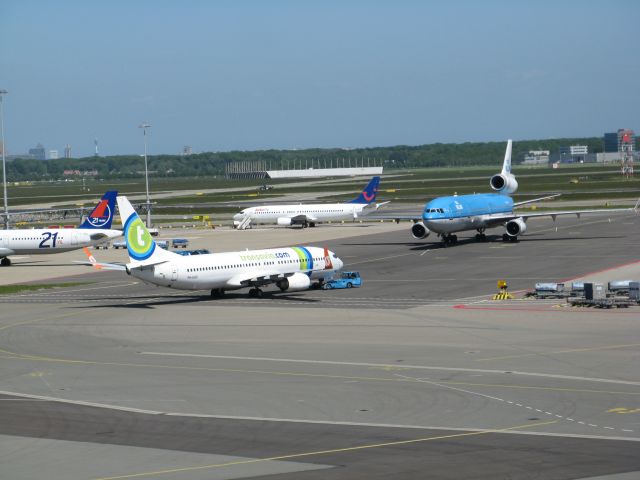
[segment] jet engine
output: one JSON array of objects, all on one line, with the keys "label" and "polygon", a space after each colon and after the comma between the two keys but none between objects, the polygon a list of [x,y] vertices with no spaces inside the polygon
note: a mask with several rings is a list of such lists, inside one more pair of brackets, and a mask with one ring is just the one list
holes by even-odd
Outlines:
[{"label": "jet engine", "polygon": [[296,273],[291,276],[277,282],[276,284],[281,291],[296,291],[305,290],[309,288],[311,283],[310,281],[310,277],[304,274],[300,273]]},{"label": "jet engine", "polygon": [[522,218],[517,218],[506,223],[506,232],[508,236],[515,237],[523,234],[526,232],[527,226],[525,222]]},{"label": "jet engine", "polygon": [[277,220],[277,225],[282,226],[290,226],[292,222],[291,223],[291,218],[287,217],[279,217]]},{"label": "jet engine", "polygon": [[430,233],[430,230],[425,226],[423,222],[415,222],[411,228],[411,232],[413,237],[417,239],[423,239],[427,237]]},{"label": "jet engine", "polygon": [[495,175],[491,177],[490,181],[490,185],[492,189],[500,193],[507,194],[511,194],[516,192],[518,188],[518,182],[512,174],[508,173],[501,173]]}]

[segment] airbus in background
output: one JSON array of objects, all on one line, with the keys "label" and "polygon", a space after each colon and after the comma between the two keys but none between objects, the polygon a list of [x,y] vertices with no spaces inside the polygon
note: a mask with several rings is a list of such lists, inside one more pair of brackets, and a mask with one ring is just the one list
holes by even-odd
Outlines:
[{"label": "airbus in background", "polygon": [[320,285],[344,267],[342,260],[326,248],[310,247],[295,247],[184,256],[159,248],[142,221],[126,197],[120,196],[117,199],[120,214],[124,227],[124,233],[130,262],[125,265],[100,263],[86,250],[90,262],[81,262],[99,269],[121,270],[148,283],[160,286],[185,290],[210,290],[212,297],[223,295],[225,291],[250,287],[250,296],[262,296],[261,286],[275,285],[282,291],[293,291],[309,289],[313,280]]},{"label": "airbus in background", "polygon": [[18,229],[0,231],[0,265],[9,266],[11,262],[8,256],[13,255],[54,254],[74,250],[93,245],[122,235],[122,231],[110,229],[115,212],[115,203],[117,195],[117,191],[108,191],[82,224],[77,228]]},{"label": "airbus in background", "polygon": [[555,220],[556,216],[569,215],[577,215],[593,213],[600,214],[618,211],[631,211],[635,209],[604,209],[573,211],[551,211],[536,213],[522,213],[514,211],[516,207],[559,196],[558,194],[515,203],[509,195],[517,191],[518,183],[511,171],[512,140],[508,140],[501,173],[491,176],[490,185],[496,193],[458,195],[436,198],[427,203],[420,217],[410,217],[414,222],[410,230],[415,239],[425,239],[432,231],[441,238],[444,246],[457,243],[456,232],[476,230],[476,241],[486,241],[485,229],[504,226],[502,240],[514,242],[527,231],[527,219],[534,217],[551,217]]},{"label": "airbus in background", "polygon": [[236,229],[247,229],[253,224],[274,224],[282,226],[300,225],[304,228],[308,226],[313,227],[320,222],[354,220],[361,216],[369,214],[388,202],[380,204],[374,203],[377,196],[380,177],[375,175],[358,197],[348,203],[320,204],[305,204],[258,206],[244,209],[233,217]]}]

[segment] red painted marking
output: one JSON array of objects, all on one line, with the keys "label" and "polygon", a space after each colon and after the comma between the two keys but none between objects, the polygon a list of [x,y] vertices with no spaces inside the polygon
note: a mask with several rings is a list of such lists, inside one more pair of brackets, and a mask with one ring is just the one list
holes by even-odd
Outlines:
[{"label": "red painted marking", "polygon": [[108,200],[104,199],[106,200],[101,200],[94,210],[90,215],[91,218],[101,218],[105,216],[105,211],[108,205]]},{"label": "red painted marking", "polygon": [[561,281],[561,283],[567,282],[580,278],[601,273],[612,270],[640,263],[640,261],[632,261],[634,262],[630,262],[610,267],[595,271],[583,274],[564,280]]}]

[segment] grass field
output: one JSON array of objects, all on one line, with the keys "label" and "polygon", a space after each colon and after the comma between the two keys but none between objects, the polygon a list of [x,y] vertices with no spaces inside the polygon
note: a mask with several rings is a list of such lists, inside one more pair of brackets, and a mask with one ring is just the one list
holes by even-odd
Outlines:
[{"label": "grass field", "polygon": [[[216,218],[236,213],[246,201],[256,204],[268,203],[284,195],[316,193],[322,202],[345,201],[354,198],[364,186],[366,180],[361,178],[254,180],[229,180],[219,177],[200,177],[196,178],[150,178],[151,197],[155,203],[154,212],[178,218],[206,214]],[[514,171],[519,181],[519,190],[513,197],[517,200],[561,192],[563,201],[592,200],[594,205],[602,205],[607,199],[640,198],[640,177],[624,179],[616,165],[565,165],[558,169],[515,166]],[[489,178],[500,169],[496,167],[435,168],[408,170],[385,170],[380,188],[379,201],[386,201],[415,203],[429,200],[437,196],[486,192],[490,191]],[[30,204],[47,204],[54,207],[60,203],[100,196],[105,190],[114,189],[126,194],[142,194],[144,190],[144,178],[118,181],[87,181],[85,191],[80,182],[36,183],[9,187],[9,207]],[[185,195],[168,198],[153,198],[163,192],[185,190]],[[272,191],[259,191],[258,187],[267,182],[275,187]]]},{"label": "grass field", "polygon": [[70,287],[74,286],[83,285],[88,285],[90,282],[66,282],[68,283],[46,284],[24,284],[4,285],[0,285],[0,295],[12,294],[19,293],[25,291],[33,291],[47,289]]}]

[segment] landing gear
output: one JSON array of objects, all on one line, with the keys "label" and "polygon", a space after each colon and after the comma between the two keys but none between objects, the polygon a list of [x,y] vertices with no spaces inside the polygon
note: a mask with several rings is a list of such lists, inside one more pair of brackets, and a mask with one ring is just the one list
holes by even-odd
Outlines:
[{"label": "landing gear", "polygon": [[453,245],[453,244],[457,243],[458,240],[457,235],[451,234],[444,234],[446,235],[442,235],[442,242],[443,246]]},{"label": "landing gear", "polygon": [[503,242],[510,242],[517,243],[518,241],[518,240],[517,236],[511,236],[505,233],[502,237]]},{"label": "landing gear", "polygon": [[312,228],[316,226],[315,222],[310,222],[309,225],[309,227],[313,227]]},{"label": "landing gear", "polygon": [[7,257],[3,257],[0,262],[0,265],[3,266],[10,266],[11,264],[11,260]]},{"label": "landing gear", "polygon": [[214,288],[216,289],[212,289],[210,294],[211,298],[218,298],[223,297],[225,293],[224,289],[220,288]]},{"label": "landing gear", "polygon": [[477,229],[478,233],[475,236],[476,241],[478,241],[482,242],[486,241],[486,236],[484,233],[484,229]]},{"label": "landing gear", "polygon": [[262,290],[261,290],[258,288],[253,288],[249,290],[249,295],[252,297],[258,298],[262,298],[263,294]]},{"label": "landing gear", "polygon": [[311,285],[311,289],[317,290],[318,289],[322,289],[324,284],[324,280],[322,279],[319,280],[319,281],[312,284]]}]

